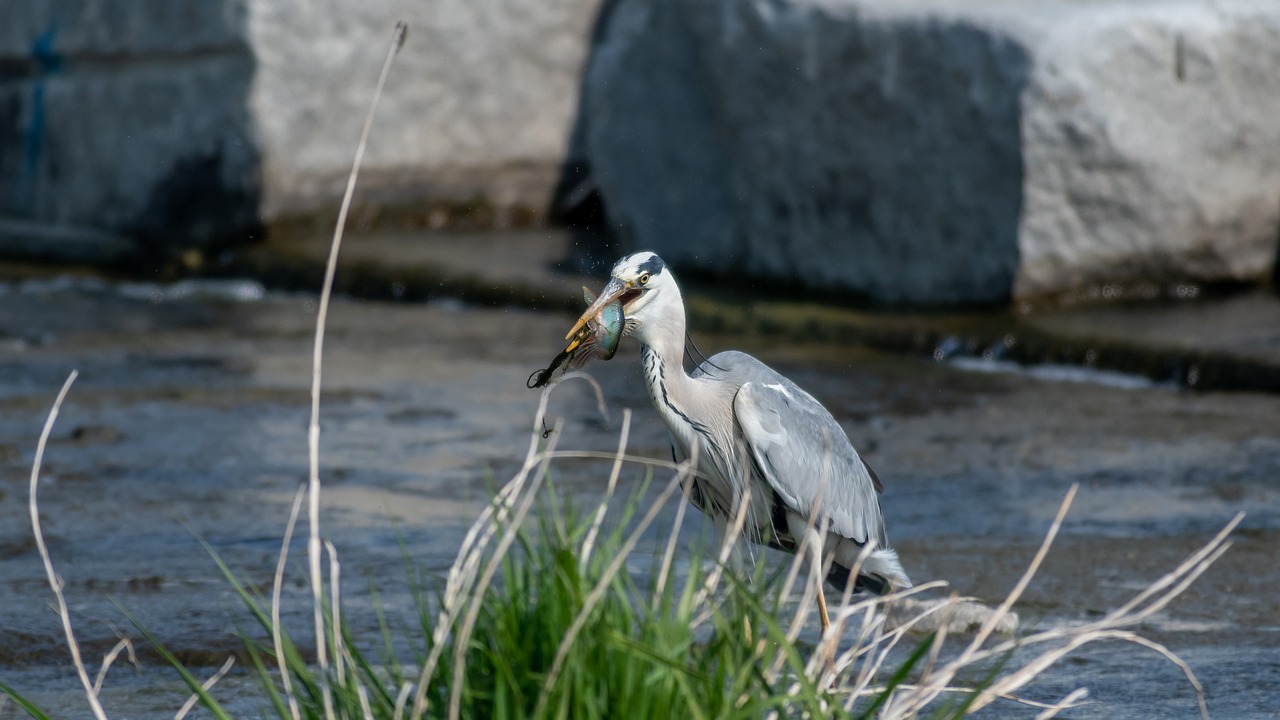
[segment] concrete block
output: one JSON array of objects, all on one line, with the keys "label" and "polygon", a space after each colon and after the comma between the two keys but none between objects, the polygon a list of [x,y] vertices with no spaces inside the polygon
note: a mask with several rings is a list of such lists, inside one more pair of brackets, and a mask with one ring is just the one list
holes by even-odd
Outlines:
[{"label": "concrete block", "polygon": [[725,275],[737,273],[892,303],[980,303],[1056,292],[1085,284],[1139,280],[1248,280],[1271,272],[1280,228],[1280,48],[1280,4],[1263,0],[1038,2],[918,0],[887,5],[869,0],[620,0],[587,74],[587,151],[607,208],[632,248],[652,248],[676,264]]},{"label": "concrete block", "polygon": [[478,199],[493,206],[545,208],[569,150],[569,138],[577,116],[580,83],[599,0],[570,0],[548,3],[538,0],[445,0],[407,5],[384,0],[355,3],[339,0],[250,0],[249,35],[258,65],[251,101],[263,153],[265,214],[304,212],[334,203],[341,194],[379,70],[398,18],[409,22],[409,35],[388,80],[362,172],[362,198],[394,203]]},{"label": "concrete block", "polygon": [[417,3],[280,0],[33,0],[16,4],[0,24],[0,253],[83,258],[97,247],[105,261],[119,256],[120,238],[131,238],[142,251],[169,253],[247,239],[262,221],[337,208],[394,24],[401,18],[410,24],[409,38],[389,78],[363,166],[358,202],[374,205],[444,202],[478,203],[493,208],[543,212],[561,175],[578,115],[579,86],[599,0],[508,0]]},{"label": "concrete block", "polygon": [[121,0],[22,3],[0,32],[0,253],[56,259],[120,262],[141,254],[161,259],[181,254],[186,248],[205,248],[248,236],[258,224],[258,153],[247,103],[255,66],[242,32],[243,3],[179,3]]}]

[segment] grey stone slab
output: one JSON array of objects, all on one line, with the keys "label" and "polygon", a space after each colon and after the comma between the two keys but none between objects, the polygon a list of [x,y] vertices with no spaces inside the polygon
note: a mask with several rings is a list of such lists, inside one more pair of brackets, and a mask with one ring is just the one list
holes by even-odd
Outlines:
[{"label": "grey stone slab", "polygon": [[246,0],[222,0],[203,2],[172,2],[165,0],[26,0],[9,4],[5,8],[5,20],[0,26],[0,59],[52,58],[64,61],[109,60],[152,55],[176,55],[227,48],[245,48]]},{"label": "grey stone slab", "polygon": [[1149,279],[1252,280],[1271,272],[1280,227],[1280,80],[1271,69],[1280,64],[1280,5],[1252,0],[1219,2],[953,2],[949,0],[884,4],[858,0],[745,3],[722,0],[693,2],[620,0],[587,76],[588,149],[606,205],[631,247],[656,249],[675,263],[717,274],[744,273],[806,288],[856,293],[879,301],[932,304],[992,301],[1057,292],[1089,283]]},{"label": "grey stone slab", "polygon": [[398,18],[409,23],[408,38],[391,72],[364,163],[362,193],[392,203],[479,199],[497,206],[546,207],[564,162],[577,112],[579,83],[599,0],[546,3],[539,0],[502,0],[479,3],[463,0],[413,4],[332,0],[251,0],[249,34],[259,66],[251,103],[261,135],[266,214],[303,212],[335,203],[343,189],[377,76]]},{"label": "grey stone slab", "polygon": [[374,206],[428,206],[432,203],[484,206],[500,219],[515,211],[543,218],[565,162],[578,110],[578,91],[599,0],[547,4],[532,0],[420,3],[277,0],[212,0],[185,4],[156,0],[34,0],[21,3],[0,24],[0,216],[11,222],[0,240],[0,254],[69,259],[113,254],[80,242],[75,251],[48,238],[122,236],[163,257],[250,239],[261,221],[334,210],[341,198],[375,84],[397,20],[406,20],[411,30],[383,94],[378,121],[363,162],[360,202]]}]

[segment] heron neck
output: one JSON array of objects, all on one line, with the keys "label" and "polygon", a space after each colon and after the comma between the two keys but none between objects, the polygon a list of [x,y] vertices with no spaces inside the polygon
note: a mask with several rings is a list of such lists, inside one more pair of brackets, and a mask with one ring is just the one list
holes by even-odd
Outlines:
[{"label": "heron neck", "polygon": [[699,391],[698,384],[687,373],[684,366],[685,340],[685,320],[683,304],[679,303],[670,309],[666,316],[650,327],[660,328],[661,332],[647,333],[641,339],[642,359],[646,383],[652,402],[668,420],[669,424],[679,418],[687,419],[685,407],[694,400]]},{"label": "heron neck", "polygon": [[688,407],[697,391],[696,385],[683,368],[683,341],[676,345],[641,344],[641,354],[644,376],[651,400],[669,426],[680,437],[689,430],[692,424],[688,414]]}]

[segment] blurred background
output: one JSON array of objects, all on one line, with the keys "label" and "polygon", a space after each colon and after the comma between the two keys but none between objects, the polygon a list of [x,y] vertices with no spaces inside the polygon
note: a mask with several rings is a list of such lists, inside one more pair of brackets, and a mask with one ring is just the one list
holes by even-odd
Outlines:
[{"label": "blurred background", "polygon": [[[235,601],[194,537],[208,539],[239,572],[269,580],[292,493],[305,474],[305,429],[316,291],[359,134],[397,19],[410,27],[379,104],[337,278],[325,381],[325,528],[350,563],[352,618],[370,602],[365,572],[392,609],[405,593],[402,546],[430,573],[446,569],[469,520],[522,459],[538,398],[523,383],[562,347],[561,336],[620,253],[652,248],[676,270],[702,350],[749,349],[822,399],[885,481],[889,533],[913,579],[947,578],[960,593],[998,601],[1020,574],[1069,484],[1085,486],[1053,557],[1023,607],[1024,626],[1080,621],[1134,594],[1242,510],[1248,513],[1232,551],[1148,632],[1188,658],[1224,717],[1273,717],[1280,680],[1280,576],[1273,559],[1280,532],[1280,302],[1276,294],[1280,215],[1280,5],[1272,0],[429,0],[26,0],[0,9],[0,636],[0,677],[74,716],[84,705],[64,679],[65,654],[25,518],[30,460],[49,403],[72,367],[82,372],[56,429],[40,488],[49,539],[91,657],[130,633],[110,597],[139,613],[191,662],[217,664],[237,647]],[[636,408],[633,451],[667,458],[666,431],[650,408],[631,345],[613,361],[588,367],[602,381],[611,417],[604,421],[584,387],[559,390],[551,414],[565,421],[563,444],[612,451],[622,407]],[[1112,649],[1087,654],[1043,691],[1049,700],[1083,683],[1119,717],[1187,716],[1195,706],[1177,671]],[[158,680],[155,664],[140,674],[112,670],[105,697],[137,718],[171,714],[185,693]],[[567,494],[597,499],[608,470],[583,461],[558,473]],[[292,620],[307,628],[304,589]]]}]

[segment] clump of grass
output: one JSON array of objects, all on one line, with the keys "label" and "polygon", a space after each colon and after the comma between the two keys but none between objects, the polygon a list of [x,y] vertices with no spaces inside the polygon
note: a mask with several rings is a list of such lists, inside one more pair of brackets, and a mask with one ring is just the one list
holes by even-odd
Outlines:
[{"label": "clump of grass", "polygon": [[[251,654],[280,718],[323,717],[327,684],[336,717],[431,718],[627,717],[758,718],[774,709],[824,715],[837,696],[825,691],[796,694],[785,677],[803,674],[805,656],[785,641],[774,602],[784,601],[774,581],[764,577],[753,598],[736,585],[717,605],[699,601],[711,572],[697,558],[679,578],[655,555],[653,578],[665,569],[669,578],[660,589],[623,570],[655,513],[642,513],[643,487],[622,505],[620,521],[602,526],[592,517],[544,504],[536,515],[492,514],[493,542],[479,558],[474,582],[451,599],[446,588],[417,600],[422,623],[418,651],[410,662],[389,652],[372,662],[334,621],[341,615],[326,607],[325,622],[333,666],[326,672],[303,658],[288,635],[272,622],[266,602],[227,573],[266,634],[278,636],[295,702],[291,702],[282,675],[266,671],[266,659],[278,650],[265,642],[252,644]],[[770,672],[774,649],[786,646],[784,673]],[[517,504],[548,490],[544,485],[515,498]],[[495,570],[485,590],[476,587],[488,568]]]}]

